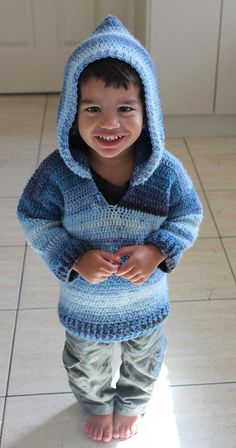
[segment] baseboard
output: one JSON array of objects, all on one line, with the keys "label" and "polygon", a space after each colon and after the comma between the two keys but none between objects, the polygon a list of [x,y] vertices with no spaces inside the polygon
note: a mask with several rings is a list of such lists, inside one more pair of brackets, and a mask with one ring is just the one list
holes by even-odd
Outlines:
[{"label": "baseboard", "polygon": [[166,137],[169,138],[192,137],[223,137],[236,136],[236,115],[174,115],[176,116],[169,115],[164,116],[165,129]]}]

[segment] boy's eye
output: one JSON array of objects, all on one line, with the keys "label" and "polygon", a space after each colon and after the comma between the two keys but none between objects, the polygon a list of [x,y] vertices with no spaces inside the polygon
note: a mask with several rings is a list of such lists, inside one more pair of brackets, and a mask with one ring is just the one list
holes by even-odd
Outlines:
[{"label": "boy's eye", "polygon": [[122,106],[117,109],[121,112],[130,112],[134,109],[129,106]]},{"label": "boy's eye", "polygon": [[89,106],[91,107],[87,107],[86,110],[86,111],[91,113],[95,113],[100,111],[100,108],[96,106]]}]

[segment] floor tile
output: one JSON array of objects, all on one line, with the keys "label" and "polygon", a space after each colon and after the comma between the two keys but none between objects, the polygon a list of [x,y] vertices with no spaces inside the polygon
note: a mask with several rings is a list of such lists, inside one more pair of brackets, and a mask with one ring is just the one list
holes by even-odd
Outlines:
[{"label": "floor tile", "polygon": [[19,165],[24,159],[29,165],[30,161],[36,163],[38,151],[39,151],[39,144],[42,127],[45,104],[45,95],[7,95],[0,97],[0,133],[1,137],[0,146],[0,151],[1,169],[3,174],[10,170],[10,166],[6,166],[7,161],[12,164]]},{"label": "floor tile", "polygon": [[17,198],[0,198],[1,219],[0,222],[0,246],[11,246],[16,245],[24,246],[25,240],[23,232],[21,229],[20,225],[17,220],[16,215],[16,211],[18,200]]},{"label": "floor tile", "polygon": [[26,159],[15,159],[13,160],[0,160],[0,197],[8,197],[12,196],[19,197],[22,193],[25,186],[32,174],[35,169],[36,165],[36,160]]},{"label": "floor tile", "polygon": [[21,295],[20,308],[40,308],[57,307],[59,296],[59,283],[56,278],[48,269],[46,265],[43,261],[38,255],[34,253],[32,249],[28,245],[27,249]]},{"label": "floor tile", "polygon": [[0,129],[1,140],[0,147],[0,160],[7,160],[10,162],[14,162],[14,160],[34,160],[36,163],[39,147],[39,143],[41,127],[37,129],[26,130],[24,128],[15,130],[14,129],[8,130],[10,129]]},{"label": "floor tile", "polygon": [[13,130],[13,132],[20,131],[24,129],[25,132],[34,130],[41,129],[41,127],[44,111],[46,95],[2,95],[0,98],[0,131]]},{"label": "floor tile", "polygon": [[236,300],[197,302],[176,303],[172,304],[172,309],[166,327],[166,332],[169,344],[167,353],[166,362],[169,380],[172,385],[200,384],[205,383],[228,382],[236,381],[236,328],[235,324],[236,306]]},{"label": "floor tile", "polygon": [[[221,447],[234,448],[236,445],[236,428],[235,424],[236,412],[235,408],[236,392],[236,384],[228,385],[192,386],[188,387],[171,387],[170,390],[164,388],[160,385],[156,400],[154,399],[148,422],[147,435],[147,440],[151,442],[149,447],[174,448],[223,448]],[[159,438],[160,432],[163,437]],[[171,421],[171,428],[169,424]]]},{"label": "floor tile", "polygon": [[229,258],[230,263],[236,277],[236,238],[223,238],[222,240],[228,256]]},{"label": "floor tile", "polygon": [[59,99],[59,95],[48,95],[47,102],[47,106],[43,132],[40,151],[40,161],[41,161],[52,152],[57,148],[56,131],[56,118],[57,110]]},{"label": "floor tile", "polygon": [[3,396],[5,395],[6,391],[7,380],[8,374],[12,342],[13,334],[15,319],[15,311],[0,311],[0,395]]},{"label": "floor tile", "polygon": [[[171,312],[166,324],[168,351],[154,394],[138,435],[127,441],[114,441],[109,444],[98,443],[100,447],[126,448],[235,448],[236,444],[236,331],[235,326],[236,304],[236,287],[232,271],[236,274],[236,137],[228,138],[186,139],[167,139],[166,147],[180,159],[190,175],[203,203],[204,211],[204,220],[195,246],[185,253],[178,268],[169,276],[171,305]],[[61,359],[64,342],[64,330],[59,322],[56,311],[59,289],[57,279],[50,273],[41,259],[28,246],[26,255],[14,349],[1,448],[96,448],[98,444],[90,440],[83,432],[86,416],[71,393]],[[17,305],[25,246],[25,237],[16,217],[17,197],[35,168],[38,155],[41,160],[56,148],[55,122],[59,95],[10,95],[0,97],[0,201],[1,211],[0,234],[0,278],[2,288],[0,294],[0,418],[4,403],[15,321],[15,309]],[[114,355],[113,374],[119,374],[120,350],[116,343]],[[218,236],[219,230],[222,242]]]},{"label": "floor tile", "polygon": [[[91,440],[85,435],[83,430],[87,417],[70,393],[69,395],[65,395],[26,397],[9,398],[7,402],[6,415],[6,422],[4,427],[2,448],[12,448],[16,446],[19,448],[40,448],[56,448],[60,447],[67,448],[94,448],[98,446],[98,443]],[[155,411],[155,415],[158,415],[158,440],[162,442],[159,446],[168,448],[170,447],[179,448],[177,432],[174,426],[175,419],[172,412],[171,406],[170,391],[165,389],[165,394],[162,389],[162,394],[165,398],[165,412],[161,411],[160,406],[160,401],[156,402]],[[99,446],[103,447],[108,446],[112,448],[153,448],[156,441],[156,431],[154,436],[153,431],[149,433],[149,426],[151,430],[153,421],[149,411],[142,422],[139,434],[129,440],[123,441],[113,441],[108,444],[99,442]],[[166,424],[163,425],[163,414],[168,420],[168,432],[166,432]],[[176,444],[170,444],[170,440],[175,440]]]},{"label": "floor tile", "polygon": [[183,139],[167,139],[166,143],[166,147],[181,161],[189,174],[195,187],[197,190],[201,190],[201,185],[197,174],[195,168],[193,164],[187,148],[185,144]]},{"label": "floor tile", "polygon": [[[228,385],[196,386],[184,388],[172,388],[173,407],[173,411],[176,417],[176,423],[178,430],[178,435],[181,448],[234,448],[236,445],[236,411],[235,407],[236,397],[236,384]],[[170,446],[176,448],[175,444]]]},{"label": "floor tile", "polygon": [[214,139],[186,139],[197,169],[204,187],[207,190],[219,190],[236,189],[236,178],[235,174],[236,158],[236,138],[222,138]]},{"label": "floor tile", "polygon": [[218,234],[213,218],[206,199],[204,195],[201,191],[197,191],[202,204],[203,210],[203,220],[201,224],[199,235],[200,236],[205,238],[208,237],[216,237],[219,235]]},{"label": "floor tile", "polygon": [[221,236],[230,236],[235,237],[236,235],[236,190],[234,191],[208,191],[206,192],[210,205],[211,209],[213,213]]},{"label": "floor tile", "polygon": [[22,268],[24,253],[24,247],[0,247],[0,310],[6,309],[16,309],[18,301],[18,297],[20,285]]},{"label": "floor tile", "polygon": [[194,246],[184,254],[179,266],[169,275],[170,293],[171,300],[206,300],[213,299],[236,298],[236,285],[225,254],[219,239],[203,239],[199,238]]},{"label": "floor tile", "polygon": [[9,394],[16,394],[47,393],[64,392],[70,390],[67,383],[67,379],[61,359],[62,352],[64,344],[64,331],[58,320],[56,309],[45,309],[43,310],[23,310],[19,312],[11,373]]},{"label": "floor tile", "polygon": [[[127,441],[113,441],[108,444],[99,443],[101,447],[108,446],[112,448],[153,448],[157,446],[163,448],[220,448],[224,447],[234,448],[236,443],[235,416],[236,384],[231,385],[199,386],[173,388],[159,387],[148,412],[142,423],[140,434]],[[60,447],[67,448],[94,448],[99,444],[89,440],[82,430],[86,421],[86,416],[76,402],[71,394],[65,395],[23,397],[7,398],[6,416],[3,433],[2,448],[43,448],[56,448]]]},{"label": "floor tile", "polygon": [[4,405],[4,398],[0,398],[0,432],[2,429],[2,420]]}]

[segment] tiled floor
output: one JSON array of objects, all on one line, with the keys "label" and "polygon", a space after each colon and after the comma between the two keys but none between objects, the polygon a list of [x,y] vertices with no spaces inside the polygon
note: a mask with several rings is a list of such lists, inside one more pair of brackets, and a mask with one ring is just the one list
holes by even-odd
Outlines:
[{"label": "tiled floor", "polygon": [[57,96],[36,95],[32,96],[4,96],[0,98],[0,203],[1,211],[0,234],[0,399],[0,411],[3,423],[1,448],[91,448],[97,446],[148,448],[235,448],[236,444],[236,198],[236,138],[174,139],[167,141],[167,147],[181,159],[189,171],[204,204],[205,216],[199,239],[194,248],[185,255],[180,266],[170,276],[170,291],[172,310],[166,326],[169,343],[168,354],[153,398],[139,434],[128,441],[113,442],[107,445],[90,441],[83,433],[83,427],[86,417],[77,404],[69,389],[61,361],[64,333],[58,322],[56,313],[58,290],[57,282],[42,263],[25,243],[24,237],[15,217],[17,199],[27,178],[37,165],[56,145],[54,125]]}]

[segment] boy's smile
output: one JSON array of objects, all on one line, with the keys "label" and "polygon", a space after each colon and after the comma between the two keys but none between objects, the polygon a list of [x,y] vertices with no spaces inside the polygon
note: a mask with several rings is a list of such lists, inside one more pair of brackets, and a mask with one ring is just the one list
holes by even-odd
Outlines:
[{"label": "boy's smile", "polygon": [[127,90],[123,87],[116,87],[112,86],[106,87],[104,82],[100,79],[94,77],[89,79],[86,83],[82,83],[80,90],[80,100],[78,114],[78,129],[81,136],[90,148],[89,158],[109,159],[120,158],[124,157],[133,150],[134,144],[142,132],[143,124],[143,107],[140,95],[140,88],[132,83],[128,86]]}]

